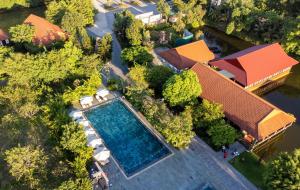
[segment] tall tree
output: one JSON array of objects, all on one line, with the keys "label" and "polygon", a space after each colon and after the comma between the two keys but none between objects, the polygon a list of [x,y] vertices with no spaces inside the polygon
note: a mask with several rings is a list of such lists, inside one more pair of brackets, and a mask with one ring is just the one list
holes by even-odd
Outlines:
[{"label": "tall tree", "polygon": [[105,61],[105,63],[111,59],[112,47],[112,38],[111,34],[105,34],[101,39],[96,42],[97,44],[97,52],[100,58],[101,59],[102,59],[104,63]]},{"label": "tall tree", "polygon": [[168,18],[169,17],[171,13],[171,9],[168,3],[164,0],[159,0],[157,3],[157,9],[167,20]]},{"label": "tall tree", "polygon": [[22,181],[29,184],[29,186],[33,189],[41,187],[40,180],[41,179],[45,176],[45,172],[47,160],[48,159],[43,150],[39,148],[35,148],[31,146],[26,146],[22,147],[15,147],[5,152],[5,159],[9,166],[9,171],[12,176],[16,178],[17,181]]},{"label": "tall tree", "polygon": [[269,162],[267,166],[267,169],[265,175],[265,182],[268,189],[272,189],[276,190],[287,189],[293,190],[300,189],[300,149],[296,149],[293,153],[289,154],[286,152],[282,153],[275,158],[274,160]]},{"label": "tall tree", "polygon": [[35,34],[33,33],[35,32],[33,27],[27,24],[22,24],[10,28],[9,31],[11,36],[11,40],[14,42],[19,43],[31,43]]},{"label": "tall tree", "polygon": [[126,37],[128,40],[130,45],[135,46],[140,45],[142,42],[142,37],[143,39],[142,33],[143,25],[142,21],[137,19],[133,19],[127,27],[125,31],[126,33]]},{"label": "tall tree", "polygon": [[173,75],[172,77],[168,79],[164,85],[163,94],[164,98],[169,102],[171,106],[182,105],[183,105],[193,100],[194,100],[201,94],[202,90],[197,75],[193,71],[189,70],[187,71],[183,71],[182,73]]}]

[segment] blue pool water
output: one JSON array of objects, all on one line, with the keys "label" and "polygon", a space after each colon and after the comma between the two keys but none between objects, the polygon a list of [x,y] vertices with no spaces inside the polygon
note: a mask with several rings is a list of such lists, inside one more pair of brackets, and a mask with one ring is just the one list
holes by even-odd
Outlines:
[{"label": "blue pool water", "polygon": [[136,117],[119,99],[112,102],[98,107],[97,107],[86,112],[85,115],[103,139],[108,148],[120,166],[128,177],[144,168],[170,153],[169,149],[162,144]]}]

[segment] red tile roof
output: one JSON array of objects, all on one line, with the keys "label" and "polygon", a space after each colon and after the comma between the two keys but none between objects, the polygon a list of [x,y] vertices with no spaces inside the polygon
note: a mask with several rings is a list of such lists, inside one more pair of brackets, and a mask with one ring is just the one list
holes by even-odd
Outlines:
[{"label": "red tile roof", "polygon": [[284,128],[289,124],[294,122],[295,118],[291,115],[286,113],[252,93],[247,91],[232,81],[228,79],[211,68],[203,64],[197,63],[191,68],[197,75],[202,88],[202,92],[201,97],[210,101],[222,104],[225,115],[228,119],[257,139],[262,140],[278,130]]},{"label": "red tile roof", "polygon": [[35,36],[33,40],[34,43],[38,45],[47,45],[53,42],[54,41],[64,40],[68,37],[67,36],[61,28],[51,23],[45,19],[32,14],[27,17],[27,18],[24,22],[25,24],[29,24],[33,26],[34,26],[35,32]]},{"label": "red tile roof", "polygon": [[211,61],[209,64],[217,67],[220,69],[225,70],[235,75],[235,80],[244,86],[248,86],[256,82],[266,78],[285,69],[289,68],[298,63],[294,58],[289,57],[278,43],[262,45],[252,47],[233,54],[220,59],[215,61]]},{"label": "red tile roof", "polygon": [[204,40],[201,40],[181,46],[162,52],[159,53],[159,55],[175,67],[180,70],[186,69],[191,67],[198,62],[201,63],[206,63],[211,60],[215,58],[214,54],[210,51],[206,44]]},{"label": "red tile roof", "polygon": [[0,30],[0,41],[1,41],[5,40],[9,38],[7,34],[1,29]]}]

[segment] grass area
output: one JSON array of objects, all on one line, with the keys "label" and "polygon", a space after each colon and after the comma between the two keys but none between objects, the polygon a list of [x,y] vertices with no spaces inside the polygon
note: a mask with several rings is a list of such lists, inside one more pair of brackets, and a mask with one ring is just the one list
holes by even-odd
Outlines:
[{"label": "grass area", "polygon": [[247,178],[250,181],[254,184],[259,188],[262,189],[266,189],[263,182],[263,173],[264,173],[266,169],[266,165],[264,162],[260,163],[258,162],[259,158],[254,153],[248,152],[243,152],[241,155],[235,158],[230,161],[231,165]]},{"label": "grass area", "polygon": [[15,25],[23,23],[23,22],[30,14],[34,14],[43,17],[45,16],[44,11],[45,13],[45,7],[37,7],[35,8],[27,8],[14,10],[6,12],[0,13],[0,18],[6,18],[4,19],[0,19],[0,28],[7,32],[11,26],[15,26]]}]

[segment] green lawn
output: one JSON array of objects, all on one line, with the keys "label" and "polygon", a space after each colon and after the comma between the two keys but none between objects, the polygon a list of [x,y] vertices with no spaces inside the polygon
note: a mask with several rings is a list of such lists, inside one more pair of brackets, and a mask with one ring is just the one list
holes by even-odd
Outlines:
[{"label": "green lawn", "polygon": [[266,189],[263,182],[263,174],[266,168],[266,164],[263,162],[264,163],[260,163],[258,162],[258,158],[254,153],[248,152],[243,152],[241,155],[235,158],[230,161],[231,165],[235,168],[242,174],[250,181],[254,184],[259,188],[262,189]]},{"label": "green lawn", "polygon": [[8,29],[12,26],[23,23],[24,20],[31,14],[36,14],[36,15],[44,17],[45,7],[37,7],[35,8],[27,8],[14,10],[6,12],[0,13],[0,28],[7,32],[8,32]]}]

